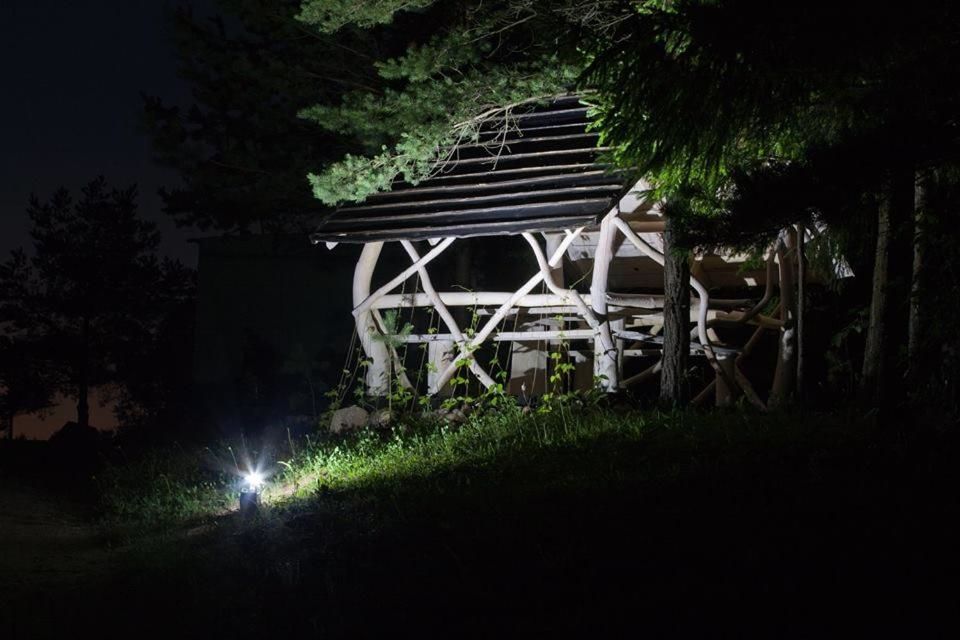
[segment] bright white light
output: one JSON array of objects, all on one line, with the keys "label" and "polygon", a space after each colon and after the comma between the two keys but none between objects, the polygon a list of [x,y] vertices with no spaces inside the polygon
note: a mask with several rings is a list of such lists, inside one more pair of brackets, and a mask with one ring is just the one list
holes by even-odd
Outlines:
[{"label": "bright white light", "polygon": [[260,488],[264,483],[264,476],[259,472],[255,471],[249,473],[244,476],[244,481],[248,488],[255,491],[260,489]]},{"label": "bright white light", "polygon": [[747,285],[748,286],[753,287],[757,286],[757,281],[755,278],[751,277],[745,277],[744,279]]}]

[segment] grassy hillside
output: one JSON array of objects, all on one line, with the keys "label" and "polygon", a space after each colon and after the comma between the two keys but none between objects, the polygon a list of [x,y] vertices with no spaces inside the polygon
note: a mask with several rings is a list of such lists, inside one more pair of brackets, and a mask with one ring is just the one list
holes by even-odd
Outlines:
[{"label": "grassy hillside", "polygon": [[714,634],[734,629],[778,636],[834,635],[838,631],[945,629],[957,599],[957,449],[954,433],[925,427],[880,427],[838,415],[654,414],[595,409],[526,414],[512,409],[473,418],[459,428],[425,424],[357,435],[342,441],[274,443],[268,503],[258,517],[245,519],[226,511],[233,484],[230,466],[245,464],[240,450],[173,451],[129,464],[103,476],[105,540],[117,546],[109,574],[64,594],[21,592],[15,617],[28,636],[84,627],[141,635],[144,630],[251,637],[290,633],[335,637],[379,634],[464,636],[637,633]]}]

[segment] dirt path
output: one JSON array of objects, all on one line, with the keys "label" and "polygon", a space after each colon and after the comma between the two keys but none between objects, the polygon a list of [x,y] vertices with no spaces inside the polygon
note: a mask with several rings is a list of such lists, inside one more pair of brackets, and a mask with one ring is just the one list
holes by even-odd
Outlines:
[{"label": "dirt path", "polygon": [[98,539],[96,529],[89,524],[89,515],[81,505],[43,490],[27,486],[0,482],[0,600],[14,592],[76,584],[107,568],[109,553]]}]

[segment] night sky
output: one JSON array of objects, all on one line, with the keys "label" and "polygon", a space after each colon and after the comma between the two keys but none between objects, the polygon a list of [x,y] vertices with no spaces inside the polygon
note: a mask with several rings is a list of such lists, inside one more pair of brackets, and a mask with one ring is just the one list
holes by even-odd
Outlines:
[{"label": "night sky", "polygon": [[189,264],[195,264],[195,248],[185,241],[195,233],[177,229],[163,214],[157,188],[176,184],[176,174],[153,163],[148,137],[139,131],[141,104],[140,91],[183,104],[188,101],[189,91],[178,76],[165,13],[184,0],[93,0],[85,2],[46,0],[0,0],[0,72],[3,78],[0,103],[2,142],[0,146],[0,254],[5,259],[11,249],[29,243],[26,203],[32,191],[44,199],[62,185],[74,190],[101,173],[115,186],[139,185],[141,215],[158,223],[163,234],[162,251]]},{"label": "night sky", "polygon": [[[141,92],[162,96],[169,102],[188,103],[189,90],[176,74],[176,60],[168,35],[167,12],[184,0],[95,0],[84,2],[45,0],[0,0],[0,72],[4,81],[0,94],[0,258],[5,261],[11,249],[30,244],[26,205],[31,192],[45,199],[61,185],[75,191],[101,173],[115,186],[139,185],[141,217],[157,222],[163,235],[162,252],[195,266],[197,250],[186,241],[197,233],[176,228],[164,215],[157,188],[178,182],[175,173],[154,164],[148,137],[140,131]],[[27,415],[17,418],[16,431],[32,437],[46,437],[76,415],[72,405],[62,405],[43,421]],[[110,411],[91,398],[91,422],[106,428],[114,422]],[[201,12],[209,2],[190,2]]]}]

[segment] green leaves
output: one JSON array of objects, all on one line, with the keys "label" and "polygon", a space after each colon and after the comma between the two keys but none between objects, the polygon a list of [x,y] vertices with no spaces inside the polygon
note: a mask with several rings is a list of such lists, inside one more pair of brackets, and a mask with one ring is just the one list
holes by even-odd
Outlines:
[{"label": "green leaves", "polygon": [[408,322],[399,328],[398,312],[393,309],[384,311],[382,321],[384,334],[374,334],[373,339],[395,347],[405,343],[404,338],[410,335],[413,329],[413,325]]},{"label": "green leaves", "polygon": [[[436,172],[447,158],[444,151],[459,142],[475,140],[481,126],[504,115],[517,105],[537,98],[541,99],[564,92],[577,73],[576,67],[559,64],[554,57],[546,57],[535,61],[496,68],[480,68],[462,72],[458,79],[410,81],[404,91],[387,91],[382,96],[350,94],[340,108],[315,107],[302,111],[300,116],[315,120],[320,126],[354,134],[371,146],[386,139],[392,139],[391,145],[380,144],[379,153],[367,156],[348,154],[319,173],[310,174],[309,179],[316,198],[331,206],[346,201],[361,201],[371,194],[388,189],[397,178],[416,184]],[[395,61],[389,72],[418,78],[419,70],[399,71],[400,61]],[[419,58],[411,64],[421,64]]]},{"label": "green leaves", "polygon": [[297,16],[298,20],[316,27],[322,32],[331,33],[351,24],[364,28],[390,23],[398,11],[422,9],[432,4],[437,0],[308,0],[302,4],[301,11]]},{"label": "green leaves", "polygon": [[[561,54],[564,29],[558,30],[558,15],[551,11],[536,13],[529,2],[484,3],[466,2],[455,10],[431,12],[438,28],[412,39],[402,55],[384,55],[373,64],[384,86],[378,89],[362,88],[346,93],[338,105],[322,104],[301,110],[299,115],[334,133],[355,137],[359,148],[308,176],[315,197],[328,205],[361,201],[375,192],[387,190],[398,178],[415,185],[440,169],[457,143],[476,140],[480,127],[496,118],[510,126],[503,116],[516,106],[532,99],[543,99],[568,91],[582,69],[582,56]],[[347,2],[312,0],[305,3],[299,19],[328,32],[350,24],[365,28],[388,23],[396,12],[423,9],[432,2],[368,2],[356,7]]]},{"label": "green leaves", "polygon": [[483,52],[464,33],[454,32],[432,38],[428,44],[420,46],[414,43],[407,50],[405,55],[376,63],[379,74],[386,80],[407,80],[413,82],[434,81],[438,75],[443,79],[453,81],[446,73],[457,75],[462,68],[479,63]]}]

